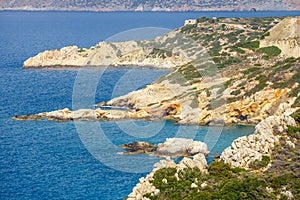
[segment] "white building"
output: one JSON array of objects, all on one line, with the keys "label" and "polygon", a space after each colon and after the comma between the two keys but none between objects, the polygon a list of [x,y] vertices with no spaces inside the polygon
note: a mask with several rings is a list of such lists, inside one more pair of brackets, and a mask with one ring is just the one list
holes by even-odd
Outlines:
[{"label": "white building", "polygon": [[186,19],[184,24],[185,26],[188,25],[192,25],[197,24],[197,20],[195,19],[188,19],[187,21]]}]

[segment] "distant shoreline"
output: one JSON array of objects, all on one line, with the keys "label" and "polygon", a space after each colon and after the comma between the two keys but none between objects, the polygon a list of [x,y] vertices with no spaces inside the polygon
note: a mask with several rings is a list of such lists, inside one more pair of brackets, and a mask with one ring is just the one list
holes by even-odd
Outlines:
[{"label": "distant shoreline", "polygon": [[0,8],[0,12],[6,11],[35,12],[83,12],[102,13],[119,13],[117,12],[124,13],[128,12],[135,13],[189,13],[187,12],[193,13],[197,13],[204,12],[202,13],[209,12],[230,12],[245,13],[260,12],[258,13],[267,12],[294,12],[299,15],[297,12],[300,12],[300,10],[259,10],[255,11],[247,10],[236,10],[224,9],[216,10],[212,9],[212,10],[207,9],[203,10],[194,10],[180,11],[176,10],[168,11],[170,10],[145,11],[125,10],[103,10],[83,9],[34,9],[21,9],[15,8],[17,9],[12,8],[8,8],[6,9]]}]

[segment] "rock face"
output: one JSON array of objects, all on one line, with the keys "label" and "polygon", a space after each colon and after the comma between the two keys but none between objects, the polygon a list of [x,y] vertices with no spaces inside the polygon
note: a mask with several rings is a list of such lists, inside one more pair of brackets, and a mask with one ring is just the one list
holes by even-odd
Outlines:
[{"label": "rock face", "polygon": [[[233,141],[232,145],[223,151],[220,157],[225,163],[228,163],[235,167],[249,168],[249,164],[257,160],[261,160],[263,155],[271,156],[272,150],[279,141],[280,138],[283,137],[283,132],[287,129],[287,125],[296,126],[294,119],[289,115],[298,109],[294,108],[288,108],[291,106],[285,103],[284,103],[280,105],[281,109],[275,115],[267,117],[267,118],[255,126],[255,133],[252,135],[240,137]],[[287,138],[286,141],[292,143]]]},{"label": "rock face", "polygon": [[160,191],[153,186],[151,182],[153,179],[155,171],[156,171],[163,168],[174,168],[177,170],[177,174],[182,172],[185,168],[189,167],[192,168],[196,167],[199,168],[202,173],[207,173],[207,163],[205,157],[202,153],[199,153],[190,158],[185,157],[179,164],[177,164],[172,160],[168,157],[164,160],[159,161],[158,163],[154,164],[153,170],[145,177],[147,178],[141,178],[139,179],[139,183],[134,187],[132,191],[128,196],[128,200],[144,200],[149,199],[143,196],[148,193],[153,194],[158,194]]}]

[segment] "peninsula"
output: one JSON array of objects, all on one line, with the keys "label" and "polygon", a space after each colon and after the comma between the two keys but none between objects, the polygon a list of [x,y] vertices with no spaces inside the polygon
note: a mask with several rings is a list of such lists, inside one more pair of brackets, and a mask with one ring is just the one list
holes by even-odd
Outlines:
[{"label": "peninsula", "polygon": [[61,121],[70,120],[117,120],[130,118],[137,119],[169,119],[174,120],[181,124],[255,124],[272,115],[278,110],[281,103],[287,103],[294,108],[300,105],[299,88],[300,40],[299,34],[300,17],[272,18],[251,18],[247,19],[239,18],[208,18],[202,17],[187,25],[149,41],[132,41],[116,43],[102,42],[90,48],[66,47],[59,50],[51,50],[40,53],[24,62],[24,68],[65,67],[119,66],[134,66],[141,67],[150,66],[158,68],[169,68],[170,72],[144,88],[106,102],[100,102],[97,106],[107,106],[125,108],[121,110],[107,110],[100,108],[93,110],[83,110],[71,111],[67,109],[17,117],[15,119],[37,119],[44,118]]}]

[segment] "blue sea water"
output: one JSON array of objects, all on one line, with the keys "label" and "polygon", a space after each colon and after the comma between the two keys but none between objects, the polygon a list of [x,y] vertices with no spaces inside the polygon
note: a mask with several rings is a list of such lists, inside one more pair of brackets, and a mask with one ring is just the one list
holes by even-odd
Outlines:
[{"label": "blue sea water", "polygon": [[[157,30],[174,29],[183,24],[184,19],[195,18],[202,16],[247,17],[280,16],[297,15],[297,12],[207,12],[199,13],[195,12],[179,13],[130,13],[125,12],[109,13],[74,12],[12,12],[0,12],[0,162],[0,199],[100,199],[109,200],[122,199],[129,193],[140,177],[145,175],[157,159],[147,155],[135,155],[125,156],[117,153],[121,151],[120,144],[141,140],[156,143],[162,142],[168,137],[180,136],[194,138],[211,144],[210,160],[214,153],[218,154],[236,138],[253,132],[253,127],[241,126],[217,127],[176,126],[170,121],[155,121],[151,122],[141,121],[101,122],[69,122],[61,123],[50,121],[16,121],[11,119],[12,116],[31,113],[35,113],[73,107],[74,84],[77,80],[78,69],[60,69],[26,70],[21,68],[23,61],[41,51],[58,48],[69,45],[76,45],[80,47],[88,47],[106,39],[116,34],[133,28],[154,27],[165,28]],[[93,103],[108,100],[115,95],[116,87],[119,95],[143,86],[153,81],[166,72],[162,70],[134,69],[129,67],[120,69],[90,69],[85,71],[86,76],[100,75],[95,92]]]}]

